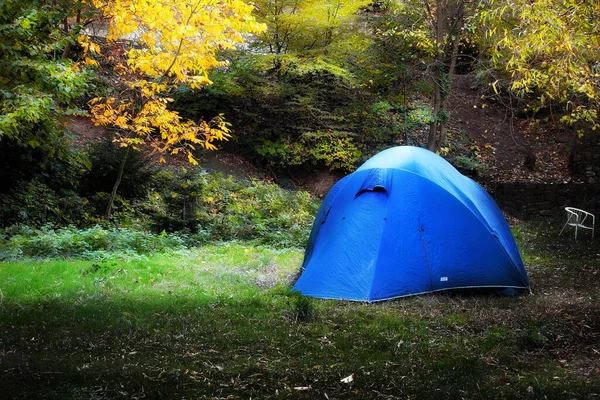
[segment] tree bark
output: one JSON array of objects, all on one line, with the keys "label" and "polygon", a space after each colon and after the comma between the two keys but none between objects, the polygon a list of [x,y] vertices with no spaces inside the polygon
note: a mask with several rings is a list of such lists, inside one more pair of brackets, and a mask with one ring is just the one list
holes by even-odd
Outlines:
[{"label": "tree bark", "polygon": [[[68,59],[71,55],[72,49],[72,45],[71,43],[67,43],[65,47],[61,56],[62,60]],[[81,2],[78,2],[78,7],[76,17],[76,24],[80,24],[81,22]],[[69,30],[68,17],[65,17],[64,22],[64,28],[65,34],[69,34]]]},{"label": "tree bark", "polygon": [[105,219],[110,220],[113,206],[117,191],[122,179],[126,163],[130,149],[128,146],[127,148],[120,165],[118,175],[112,189],[111,195],[108,202],[105,214]]}]

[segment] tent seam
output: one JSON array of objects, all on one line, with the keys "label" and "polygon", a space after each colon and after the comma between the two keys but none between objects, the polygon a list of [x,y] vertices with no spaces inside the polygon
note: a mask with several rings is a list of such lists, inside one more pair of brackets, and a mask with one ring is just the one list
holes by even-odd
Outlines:
[{"label": "tent seam", "polygon": [[[371,280],[369,292],[366,298],[370,298],[373,292],[374,283],[375,279],[380,255],[380,250],[379,252],[378,250],[376,259],[373,267],[374,269],[373,274]],[[381,243],[383,239],[387,226],[388,226],[387,221],[389,210],[389,197],[386,192],[386,213],[384,219],[384,228],[382,229],[381,236],[379,240],[379,249],[381,249]]]},{"label": "tent seam", "polygon": [[[360,171],[367,171],[373,169],[388,169],[406,172],[422,178],[428,181],[446,191],[448,191],[448,189],[426,176],[403,168],[399,168],[389,167],[385,168],[373,167],[362,169]],[[476,216],[486,227],[491,234],[494,230],[487,224],[485,219],[479,210],[472,201],[470,203],[477,211]],[[474,183],[480,186],[477,182],[461,174],[461,179],[467,179],[469,182]],[[456,197],[464,206],[468,208],[472,211],[468,204],[467,204],[460,198]],[[414,158],[413,160],[413,166],[415,163]],[[359,170],[355,171],[359,172]]]}]

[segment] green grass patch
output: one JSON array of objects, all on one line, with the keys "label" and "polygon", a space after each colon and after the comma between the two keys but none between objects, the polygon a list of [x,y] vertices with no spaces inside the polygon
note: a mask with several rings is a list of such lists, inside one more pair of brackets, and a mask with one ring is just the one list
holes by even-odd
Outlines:
[{"label": "green grass patch", "polygon": [[228,296],[234,292],[237,298],[254,295],[257,287],[272,287],[282,283],[298,269],[302,254],[300,250],[282,250],[231,243],[227,243],[186,250],[181,250],[134,259],[123,259],[119,253],[110,258],[102,260],[73,259],[69,260],[48,259],[39,261],[9,262],[0,265],[0,287],[5,297],[19,303],[31,303],[59,298],[72,299],[99,295],[129,298],[138,298],[172,295],[214,299]]}]

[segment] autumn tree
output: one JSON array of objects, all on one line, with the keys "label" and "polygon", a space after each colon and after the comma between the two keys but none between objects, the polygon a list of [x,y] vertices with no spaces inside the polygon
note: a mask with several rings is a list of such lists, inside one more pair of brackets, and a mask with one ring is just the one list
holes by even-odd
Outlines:
[{"label": "autumn tree", "polygon": [[[109,127],[114,133],[115,140],[123,147],[137,149],[147,146],[160,155],[161,161],[165,155],[185,154],[191,164],[197,164],[192,152],[198,148],[216,149],[215,142],[228,138],[228,125],[221,114],[210,121],[193,121],[184,119],[175,111],[169,109],[168,105],[172,100],[170,96],[174,88],[184,84],[197,89],[209,84],[208,72],[214,67],[226,67],[226,63],[218,59],[218,52],[244,43],[244,34],[261,32],[265,27],[254,20],[251,14],[253,7],[239,0],[196,0],[185,2],[174,0],[91,0],[108,20],[107,42],[124,46],[125,60],[107,57],[107,61],[116,63],[115,70],[118,81],[115,86],[118,91],[114,96],[94,99],[90,102],[92,119],[95,124]],[[106,218],[110,217],[110,213],[123,170],[124,160],[107,207]],[[81,43],[91,54],[99,51],[89,44],[89,38],[84,38]]]},{"label": "autumn tree", "polygon": [[565,111],[562,121],[568,124],[578,122],[595,130],[600,127],[598,117],[600,106],[600,2],[591,0],[484,0],[479,5],[478,18],[485,30],[484,39],[485,49],[494,67],[499,71],[494,82],[494,89],[506,88],[525,103],[525,109],[536,112],[543,108],[557,106],[563,107]]}]

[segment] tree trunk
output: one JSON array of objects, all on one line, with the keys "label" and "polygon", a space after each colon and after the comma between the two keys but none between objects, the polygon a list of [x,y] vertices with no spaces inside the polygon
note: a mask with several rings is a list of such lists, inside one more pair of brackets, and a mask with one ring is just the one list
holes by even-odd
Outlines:
[{"label": "tree trunk", "polygon": [[[459,37],[456,34],[453,38],[452,47],[452,51],[448,73],[446,80],[447,80],[444,86],[440,88],[442,91],[442,100],[440,110],[440,114],[445,114],[444,118],[438,121],[438,134],[436,142],[436,151],[441,147],[445,140],[447,131],[447,122],[449,118],[448,105],[449,100],[455,73],[458,54]],[[462,21],[459,25],[462,26]]]},{"label": "tree trunk", "polygon": [[[68,59],[71,55],[72,49],[72,45],[69,41],[66,45],[61,56],[62,60]],[[81,2],[78,2],[78,7],[76,17],[76,24],[80,24],[81,22]],[[69,30],[68,18],[66,17],[64,20],[64,28],[65,34],[68,34]]]},{"label": "tree trunk", "polygon": [[112,189],[111,195],[108,202],[105,214],[105,219],[110,220],[113,206],[117,191],[122,179],[123,174],[128,156],[130,148],[128,146],[127,148],[120,165],[118,175]]},{"label": "tree trunk", "polygon": [[[67,43],[65,47],[62,52],[61,59],[67,59],[70,55],[72,46],[71,43]],[[69,32],[69,26],[68,19],[69,18],[65,17],[63,22],[64,26],[64,32],[66,36]]]},{"label": "tree trunk", "polygon": [[447,108],[453,77],[455,72],[461,31],[464,21],[464,0],[436,0],[436,6],[429,8],[431,18],[436,40],[437,54],[433,68],[432,75],[434,86],[434,96],[432,108],[433,119],[430,125],[427,147],[432,151],[437,151],[445,141],[448,117]]}]

